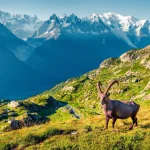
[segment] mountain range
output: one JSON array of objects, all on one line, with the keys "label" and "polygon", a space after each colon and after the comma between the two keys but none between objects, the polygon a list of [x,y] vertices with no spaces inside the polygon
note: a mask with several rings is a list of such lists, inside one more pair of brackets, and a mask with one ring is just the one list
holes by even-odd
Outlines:
[{"label": "mountain range", "polygon": [[80,18],[77,16],[73,14],[69,16],[65,15],[61,17],[60,17],[55,14],[51,15],[49,19],[50,20],[45,21],[41,27],[33,34],[32,38],[45,39],[47,40],[52,38],[57,39],[61,34],[64,30],[70,33],[74,33],[89,34],[97,35],[110,32],[116,36],[122,39],[129,45],[132,47],[143,47],[149,44],[148,41],[149,41],[150,33],[150,21],[148,20],[141,20],[136,18],[132,16],[124,16],[115,13],[109,12],[110,13],[105,13],[100,15],[96,14],[93,14],[89,17],[84,18]]},{"label": "mountain range", "polygon": [[27,42],[32,45],[37,46],[37,47],[27,61],[26,60],[27,64],[38,70],[40,72],[53,76],[59,81],[63,81],[68,78],[78,76],[98,66],[100,62],[109,57],[118,57],[122,53],[130,49],[143,47],[149,44],[150,39],[149,32],[149,25],[149,21],[143,20],[139,20],[131,16],[122,16],[118,14],[112,13],[106,13],[101,15],[93,14],[87,18],[80,18],[73,14],[69,16],[65,15],[61,17],[54,14],[50,16],[49,20],[45,21],[41,27],[34,33],[32,37],[28,38]]},{"label": "mountain range", "polygon": [[[131,16],[124,16],[114,13],[105,13],[101,15],[93,14],[89,17],[81,18],[73,14],[69,16],[65,15],[60,17],[54,14],[46,21],[41,21],[36,17],[31,17],[27,15],[13,15],[1,11],[0,14],[0,36],[0,44],[1,48],[0,51],[2,54],[0,70],[4,70],[0,78],[4,82],[0,85],[1,97],[10,97],[12,100],[14,95],[20,99],[33,95],[37,91],[42,91],[42,89],[48,89],[60,82],[64,81],[69,78],[78,76],[93,69],[98,67],[103,60],[110,57],[117,57],[123,53],[130,49],[140,48],[150,44],[150,21],[137,19]],[[9,92],[13,87],[15,87],[10,94]],[[22,39],[28,39],[25,41]],[[5,67],[6,63],[8,67]],[[15,84],[20,83],[22,84]]]},{"label": "mountain range", "polygon": [[23,14],[25,15],[16,14],[10,15],[12,14],[8,13],[0,11],[0,23],[4,24],[7,28],[11,30],[16,36],[22,39],[26,39],[31,36],[34,32],[36,30],[41,26],[43,22],[42,21],[38,19],[36,15],[33,17]]},{"label": "mountain range", "polygon": [[[108,29],[104,30],[103,26],[98,26],[103,23],[114,34],[118,37],[124,40],[132,47],[143,47],[149,44],[148,42],[150,34],[150,21],[145,19],[138,19],[132,16],[125,16],[112,12],[100,14],[96,14],[94,13],[88,17],[81,18],[75,15],[76,14],[72,14],[69,16],[65,15],[61,16],[60,17],[55,14],[51,15],[48,20],[44,21],[38,19],[36,15],[33,17],[30,16],[25,14],[24,15],[16,14],[11,14],[6,12],[0,11],[0,23],[4,24],[5,26],[11,30],[14,34],[20,38],[25,39],[29,38],[44,39],[50,39],[52,38],[57,39],[60,35],[62,30],[66,30],[67,27],[68,32],[76,32],[86,34],[90,33],[95,34],[99,34],[103,32],[108,32]],[[77,28],[73,28],[74,24],[78,24],[79,22],[81,23]],[[83,26],[83,25],[83,24],[87,26]],[[91,24],[91,26],[88,25]]]}]

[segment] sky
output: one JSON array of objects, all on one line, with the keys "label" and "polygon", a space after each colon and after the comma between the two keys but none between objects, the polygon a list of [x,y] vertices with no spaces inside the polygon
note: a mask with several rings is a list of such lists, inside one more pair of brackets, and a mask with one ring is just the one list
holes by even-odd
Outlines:
[{"label": "sky", "polygon": [[35,15],[42,20],[46,20],[50,17],[49,16],[55,13],[59,16],[61,16],[65,14],[69,15],[73,13],[79,16],[80,17],[85,17],[89,16],[93,13],[101,14],[104,13],[109,12],[113,12],[118,13],[124,15],[131,15],[137,18],[142,19],[150,19],[149,9],[150,5],[150,0],[99,0],[0,0],[0,10],[3,11],[8,12],[12,14],[27,14],[33,16]]}]

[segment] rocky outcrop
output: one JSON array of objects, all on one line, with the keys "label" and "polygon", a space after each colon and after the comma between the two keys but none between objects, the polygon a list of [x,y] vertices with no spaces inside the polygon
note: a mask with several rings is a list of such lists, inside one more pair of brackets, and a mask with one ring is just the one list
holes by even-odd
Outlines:
[{"label": "rocky outcrop", "polygon": [[66,109],[69,110],[70,114],[74,115],[75,118],[80,119],[80,116],[76,114],[75,110],[70,106],[68,105],[67,104]]},{"label": "rocky outcrop", "polygon": [[150,94],[146,95],[143,99],[144,100],[150,100]]},{"label": "rocky outcrop", "polygon": [[120,60],[123,62],[132,62],[134,60],[140,60],[140,64],[145,67],[149,69],[150,69],[150,46],[145,47],[144,49],[140,50],[132,50],[125,53],[120,56]]},{"label": "rocky outcrop", "polygon": [[22,126],[23,128],[23,122],[19,120],[12,119],[7,122],[10,124],[9,129],[13,129],[12,130],[21,128]]},{"label": "rocky outcrop", "polygon": [[8,103],[8,107],[15,108],[20,107],[22,103],[20,102],[14,101],[10,101],[12,102]]},{"label": "rocky outcrop", "polygon": [[116,58],[109,58],[105,60],[100,64],[100,69],[103,68],[108,68],[114,63],[115,59]]},{"label": "rocky outcrop", "polygon": [[133,50],[129,51],[125,53],[120,56],[120,60],[123,62],[130,62],[137,59],[138,57],[137,52],[136,54],[136,50]]},{"label": "rocky outcrop", "polygon": [[24,118],[23,119],[24,126],[29,126],[27,127],[34,125],[34,124],[38,124],[45,123],[47,121],[49,121],[49,119],[45,117],[42,117],[36,114],[26,114],[26,117]]},{"label": "rocky outcrop", "polygon": [[12,130],[19,129],[23,127],[29,127],[36,124],[36,125],[39,124],[44,123],[50,120],[49,118],[38,116],[40,115],[34,114],[28,114],[27,112],[26,116],[27,117],[25,117],[21,120],[15,120],[15,118],[8,120],[9,126],[8,125],[7,130]]},{"label": "rocky outcrop", "polygon": [[150,80],[144,89],[145,90],[150,90]]},{"label": "rocky outcrop", "polygon": [[150,69],[150,55],[148,55],[144,57],[140,62],[141,65],[148,69]]},{"label": "rocky outcrop", "polygon": [[64,91],[68,91],[72,92],[76,90],[75,89],[73,86],[66,86],[61,90]]}]

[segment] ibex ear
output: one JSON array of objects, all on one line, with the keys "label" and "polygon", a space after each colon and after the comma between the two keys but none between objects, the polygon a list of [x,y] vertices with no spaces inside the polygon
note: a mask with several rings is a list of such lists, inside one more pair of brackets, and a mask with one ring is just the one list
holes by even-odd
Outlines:
[{"label": "ibex ear", "polygon": [[110,95],[110,93],[107,93],[107,97],[111,96]]}]

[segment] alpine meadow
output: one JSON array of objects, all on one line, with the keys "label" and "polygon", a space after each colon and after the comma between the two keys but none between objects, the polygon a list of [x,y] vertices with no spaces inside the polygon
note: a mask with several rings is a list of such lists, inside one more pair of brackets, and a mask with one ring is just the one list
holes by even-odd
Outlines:
[{"label": "alpine meadow", "polygon": [[[15,0],[14,1],[6,0],[0,2],[0,103],[0,150],[150,150],[150,44],[150,16],[147,16],[150,2],[146,2],[143,4],[139,0],[135,3],[129,1],[123,2],[116,0],[101,1],[93,0],[71,2],[67,0],[62,1],[44,0],[23,1]],[[129,14],[135,15],[135,17]]]}]

